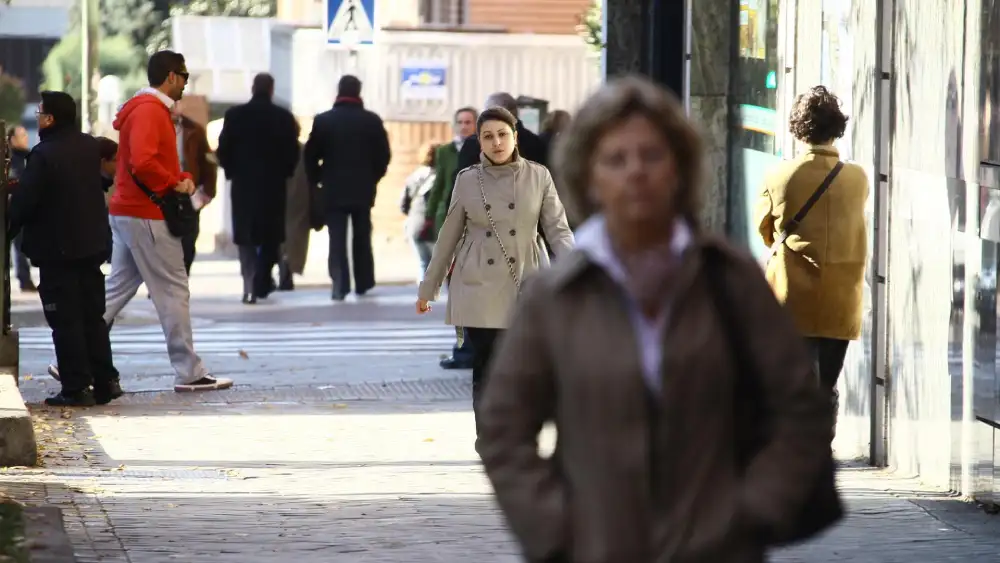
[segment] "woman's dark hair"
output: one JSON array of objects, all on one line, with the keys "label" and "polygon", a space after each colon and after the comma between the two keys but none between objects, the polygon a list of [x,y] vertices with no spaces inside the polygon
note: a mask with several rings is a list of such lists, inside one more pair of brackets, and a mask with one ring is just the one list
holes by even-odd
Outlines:
[{"label": "woman's dark hair", "polygon": [[103,160],[109,160],[115,157],[118,151],[118,144],[114,141],[106,137],[97,137],[99,148],[100,158]]},{"label": "woman's dark hair", "polygon": [[510,111],[501,107],[492,107],[483,111],[478,117],[476,125],[477,136],[483,124],[488,121],[500,121],[506,123],[511,127],[512,131],[516,131],[517,119]]},{"label": "woman's dark hair", "polygon": [[569,113],[563,110],[556,110],[547,115],[542,125],[542,129],[543,133],[547,133],[553,135],[558,133],[568,125],[571,119],[571,117]]},{"label": "woman's dark hair", "polygon": [[421,159],[421,165],[430,167],[434,167],[436,164],[436,157],[437,149],[442,145],[439,143],[430,143],[421,147],[420,157]]},{"label": "woman's dark hair", "polygon": [[789,130],[796,139],[815,145],[828,142],[843,137],[849,117],[842,112],[840,99],[823,86],[815,86],[805,93],[798,96],[792,108],[789,123]]}]

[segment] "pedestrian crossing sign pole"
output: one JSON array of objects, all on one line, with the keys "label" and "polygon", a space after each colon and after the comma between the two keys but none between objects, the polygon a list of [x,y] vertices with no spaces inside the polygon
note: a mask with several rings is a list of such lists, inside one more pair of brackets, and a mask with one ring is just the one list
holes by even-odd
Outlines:
[{"label": "pedestrian crossing sign pole", "polygon": [[375,21],[375,0],[325,0],[325,22],[324,29],[327,45],[336,46],[342,46],[351,49],[361,45],[374,45]]}]

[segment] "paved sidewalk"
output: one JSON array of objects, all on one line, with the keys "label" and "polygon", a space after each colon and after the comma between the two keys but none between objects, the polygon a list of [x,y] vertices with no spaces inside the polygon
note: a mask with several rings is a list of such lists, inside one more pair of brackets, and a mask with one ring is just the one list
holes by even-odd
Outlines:
[{"label": "paved sidewalk", "polygon": [[[388,561],[514,563],[518,552],[496,512],[473,448],[473,422],[465,401],[410,404],[395,402],[364,402],[315,405],[261,403],[232,406],[182,404],[174,395],[164,395],[160,404],[130,405],[82,411],[36,410],[46,468],[36,471],[6,471],[0,479],[28,502],[46,499],[63,507],[81,563],[99,561],[140,563],[217,561],[251,563],[287,561],[291,557],[299,563]],[[842,526],[812,544],[774,554],[778,562],[994,562],[1000,552],[1000,521],[944,494],[922,489],[917,483],[862,469],[845,469],[840,477],[852,514]]]}]

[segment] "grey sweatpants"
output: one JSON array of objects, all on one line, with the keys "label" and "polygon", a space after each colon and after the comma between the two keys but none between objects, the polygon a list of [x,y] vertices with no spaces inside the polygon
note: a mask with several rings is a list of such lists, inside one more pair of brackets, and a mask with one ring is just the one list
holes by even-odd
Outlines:
[{"label": "grey sweatpants", "polygon": [[104,320],[109,324],[135,295],[141,284],[145,283],[161,323],[171,364],[175,371],[175,384],[189,384],[208,375],[200,357],[194,351],[190,309],[190,294],[181,240],[170,234],[164,221],[112,215],[111,222],[113,238],[112,270],[106,281],[106,309]]}]

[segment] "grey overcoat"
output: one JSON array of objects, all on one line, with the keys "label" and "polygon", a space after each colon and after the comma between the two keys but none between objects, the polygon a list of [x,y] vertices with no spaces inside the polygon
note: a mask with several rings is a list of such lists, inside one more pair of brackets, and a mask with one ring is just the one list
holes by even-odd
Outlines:
[{"label": "grey overcoat", "polygon": [[[462,170],[457,177],[448,214],[439,233],[433,256],[419,289],[419,298],[431,301],[435,300],[453,262],[455,266],[449,288],[446,322],[451,325],[474,328],[506,328],[517,296],[516,286],[497,237],[502,241],[515,274],[519,280],[550,263],[538,230],[540,226],[556,258],[570,252],[574,244],[574,237],[567,223],[565,212],[549,172],[544,166],[524,159],[515,153],[514,162],[495,166],[481,153],[480,164]],[[485,205],[489,205],[497,233],[491,228]],[[485,204],[478,180],[481,173],[486,200]]]}]

